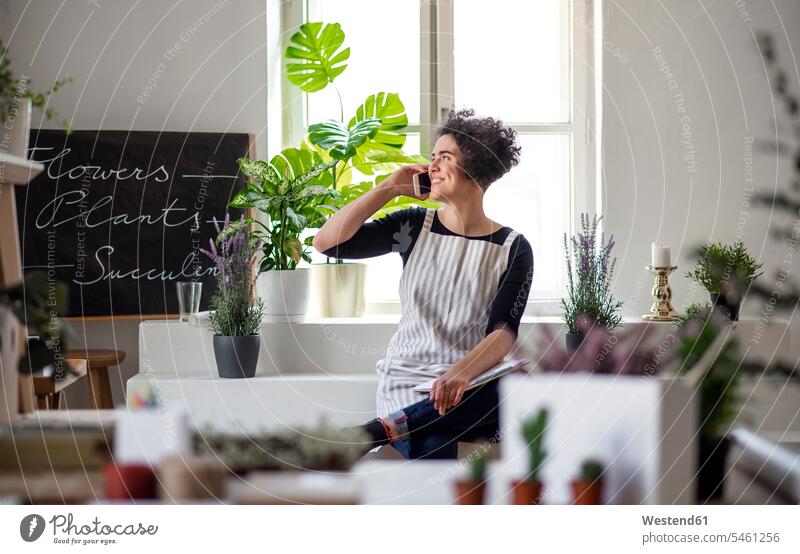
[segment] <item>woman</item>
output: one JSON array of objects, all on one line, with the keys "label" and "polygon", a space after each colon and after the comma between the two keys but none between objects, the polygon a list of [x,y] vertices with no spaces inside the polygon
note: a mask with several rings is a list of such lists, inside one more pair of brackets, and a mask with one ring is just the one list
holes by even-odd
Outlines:
[{"label": "woman", "polygon": [[[363,426],[373,439],[372,447],[389,443],[408,458],[456,458],[458,440],[475,440],[496,436],[498,420],[497,380],[464,393],[469,382],[504,359],[514,344],[532,280],[533,256],[528,240],[512,229],[488,219],[482,205],[487,188],[518,163],[520,150],[515,141],[516,133],[492,118],[476,118],[472,110],[451,111],[445,124],[438,130],[430,164],[400,168],[379,185],[332,216],[314,237],[314,247],[327,256],[341,258],[365,258],[398,251],[403,259],[400,294],[402,313],[399,328],[388,345],[386,357],[378,362],[377,418]],[[394,197],[401,195],[438,200],[445,206],[438,210],[415,208],[398,211],[378,220],[364,222]],[[412,175],[428,171],[432,184],[430,194],[414,196]],[[417,384],[436,378],[428,397],[412,390]]]}]

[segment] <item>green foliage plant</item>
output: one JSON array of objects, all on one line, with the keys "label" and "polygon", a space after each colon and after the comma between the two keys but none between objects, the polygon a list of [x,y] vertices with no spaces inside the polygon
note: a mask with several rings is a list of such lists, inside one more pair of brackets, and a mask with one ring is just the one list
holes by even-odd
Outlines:
[{"label": "green foliage plant", "polygon": [[735,294],[741,299],[746,288],[762,275],[761,268],[764,266],[751,256],[742,242],[738,241],[732,245],[716,242],[707,244],[701,247],[697,253],[697,264],[694,270],[687,273],[687,277],[695,281],[712,294]]},{"label": "green foliage plant", "polygon": [[[743,360],[738,344],[735,339],[731,339],[714,360],[699,386],[700,392],[699,429],[704,436],[713,437],[722,436],[736,415],[739,402],[737,391],[740,376],[752,369]],[[686,318],[679,328],[676,348],[680,363],[679,373],[683,374],[689,371],[712,345],[720,332],[723,332],[729,320],[717,309],[713,309],[710,305]]]},{"label": "green foliage plant", "polygon": [[[67,314],[69,302],[69,289],[65,283],[52,280],[44,271],[27,272],[22,281],[7,288],[0,289],[0,305],[6,306],[21,324],[26,326],[30,335],[36,335],[40,339],[29,341],[25,355],[20,361],[18,366],[20,373],[27,374],[38,371],[47,366],[52,366],[63,361],[63,356],[69,345],[75,338],[69,326],[59,317]],[[68,364],[62,364],[70,371]]]},{"label": "green foliage plant", "polygon": [[308,252],[313,236],[301,242],[300,235],[307,228],[320,225],[324,218],[324,202],[335,193],[325,183],[326,171],[335,165],[335,161],[322,162],[319,156],[307,151],[288,149],[268,162],[241,158],[239,164],[241,172],[251,180],[245,188],[237,193],[229,205],[238,208],[255,208],[269,217],[268,223],[258,219],[248,219],[247,223],[255,226],[254,236],[261,241],[263,254],[259,263],[260,271],[279,270],[294,270],[302,258],[310,263],[311,259]]}]

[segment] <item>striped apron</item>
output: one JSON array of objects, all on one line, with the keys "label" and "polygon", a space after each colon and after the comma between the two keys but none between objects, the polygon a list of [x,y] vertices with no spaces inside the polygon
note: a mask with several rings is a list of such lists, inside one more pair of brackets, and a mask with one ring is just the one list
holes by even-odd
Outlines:
[{"label": "striped apron", "polygon": [[377,393],[377,415],[382,418],[427,396],[412,390],[414,386],[437,377],[466,355],[483,340],[493,299],[498,289],[503,272],[507,269],[510,247],[518,233],[512,231],[502,245],[480,240],[430,232],[435,210],[428,208],[422,229],[402,272],[399,287],[401,306],[401,317],[398,329],[388,344],[386,356],[377,363],[379,382]]}]

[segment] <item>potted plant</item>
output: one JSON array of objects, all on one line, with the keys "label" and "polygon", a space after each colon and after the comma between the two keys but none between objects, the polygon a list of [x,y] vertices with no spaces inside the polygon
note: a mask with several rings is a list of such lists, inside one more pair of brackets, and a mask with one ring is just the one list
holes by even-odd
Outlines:
[{"label": "potted plant", "polygon": [[546,455],[543,445],[545,432],[547,424],[548,412],[544,407],[533,416],[524,421],[522,427],[522,434],[529,451],[529,471],[526,478],[512,481],[513,503],[519,505],[541,504],[542,483],[539,477]]},{"label": "potted plant", "polygon": [[[697,499],[702,502],[720,498],[724,491],[725,466],[730,443],[726,433],[736,415],[738,407],[737,387],[740,377],[744,374],[759,370],[755,364],[744,363],[736,341],[732,339],[715,358],[699,385],[699,437],[698,446]],[[708,306],[685,318],[679,329],[677,347],[681,362],[680,372],[684,373],[690,370],[710,347],[728,319],[728,315]]]},{"label": "potted plant", "polygon": [[466,505],[479,505],[484,503],[485,493],[485,481],[486,459],[483,452],[477,450],[469,455],[469,476],[465,479],[457,479],[455,483],[456,493],[456,499],[459,504]]},{"label": "potted plant", "polygon": [[[29,89],[29,81],[26,77],[19,78],[14,76],[11,65],[8,49],[4,41],[0,37],[0,126],[4,130],[0,142],[0,151],[6,152],[19,157],[27,159],[28,144],[31,125],[31,111],[33,107],[43,111],[46,120],[49,121],[57,115],[54,109],[46,106],[50,96],[59,90],[65,84],[73,81],[68,75],[65,79],[55,81],[51,87],[44,92],[35,92]],[[69,130],[70,124],[66,119],[63,123],[65,129]]]},{"label": "potted plant", "polygon": [[697,253],[698,262],[694,270],[687,273],[688,277],[704,287],[710,294],[712,303],[717,306],[727,311],[731,320],[738,320],[740,306],[743,298],[750,285],[762,274],[761,269],[763,265],[751,256],[742,242],[738,241],[732,245],[716,242],[702,246]]},{"label": "potted plant", "polygon": [[325,174],[336,162],[322,162],[319,156],[307,151],[287,148],[269,162],[240,158],[239,163],[241,172],[253,181],[235,195],[229,206],[240,208],[256,208],[268,217],[268,223],[257,218],[246,222],[256,226],[253,236],[263,244],[256,287],[259,298],[263,300],[267,321],[301,321],[305,317],[308,302],[309,274],[308,269],[297,269],[300,260],[311,261],[307,251],[312,239],[300,240],[301,233],[311,225],[318,224],[324,218],[320,204],[334,193],[325,184]]},{"label": "potted plant", "polygon": [[603,463],[593,459],[588,459],[583,461],[579,477],[571,482],[571,486],[573,494],[573,504],[580,505],[597,505],[602,504],[603,480],[602,476],[604,469]]},{"label": "potted plant", "polygon": [[215,218],[214,223],[218,233],[217,239],[210,239],[210,251],[200,250],[213,261],[216,271],[217,288],[210,301],[211,310],[210,321],[214,333],[213,346],[219,375],[223,378],[245,378],[254,376],[260,349],[260,325],[263,314],[263,300],[254,297],[253,275],[254,257],[260,243],[248,229],[244,217],[237,223],[231,223],[227,214],[221,230]]},{"label": "potted plant", "polygon": [[[18,411],[18,373],[29,375],[48,366],[60,365],[65,371],[54,371],[50,377],[57,378],[71,371],[70,366],[63,361],[63,355],[73,337],[71,330],[58,316],[66,314],[69,296],[67,285],[50,279],[44,271],[28,272],[21,282],[10,287],[0,290],[0,376],[3,384],[0,394],[0,422],[10,423]],[[24,324],[29,333],[39,338],[25,340]]]},{"label": "potted plant", "polygon": [[586,327],[600,326],[610,331],[619,325],[622,317],[617,313],[623,304],[614,298],[611,292],[611,284],[616,258],[611,259],[611,252],[615,243],[612,235],[606,243],[603,235],[597,241],[597,227],[602,218],[595,215],[590,221],[588,214],[581,214],[581,231],[570,239],[564,234],[564,245],[568,283],[567,298],[561,300],[563,318],[567,328],[566,343],[569,351],[574,352],[582,342]]},{"label": "potted plant", "polygon": [[[425,163],[428,158],[418,155],[408,155],[403,152],[408,121],[404,105],[398,93],[380,92],[369,95],[356,109],[354,115],[346,119],[341,95],[333,81],[346,70],[351,49],[344,47],[345,35],[340,23],[307,22],[299,27],[285,50],[286,72],[289,82],[304,92],[316,94],[330,87],[335,90],[340,108],[338,117],[311,124],[299,149],[320,156],[322,161],[335,161],[328,171],[330,187],[337,193],[328,198],[322,208],[327,216],[356,199],[378,184],[400,166],[413,163]],[[363,315],[365,303],[364,288],[366,265],[362,263],[345,263],[338,258],[333,265],[329,257],[324,264],[311,264],[311,275],[317,312],[324,317],[357,317]],[[373,216],[379,218],[393,211],[416,205],[438,207],[438,202],[417,200],[409,197],[396,197]],[[321,228],[324,218],[317,224],[310,224],[309,228]]]}]

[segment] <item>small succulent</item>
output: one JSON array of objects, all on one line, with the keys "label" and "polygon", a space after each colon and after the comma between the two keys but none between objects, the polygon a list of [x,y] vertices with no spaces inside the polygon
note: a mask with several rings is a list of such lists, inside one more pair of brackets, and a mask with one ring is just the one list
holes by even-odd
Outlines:
[{"label": "small succulent", "polygon": [[471,457],[469,465],[469,474],[472,481],[478,483],[485,481],[485,472],[487,463],[483,453],[480,451],[475,451]]},{"label": "small succulent", "polygon": [[538,481],[540,471],[544,463],[546,455],[543,445],[548,416],[548,412],[547,408],[541,408],[537,413],[524,421],[522,425],[522,435],[529,449],[530,459],[530,470],[527,477],[529,481]]},{"label": "small succulent", "polygon": [[602,463],[595,459],[585,459],[581,465],[581,469],[580,476],[581,480],[589,482],[596,482],[601,478],[604,471],[604,467]]}]

